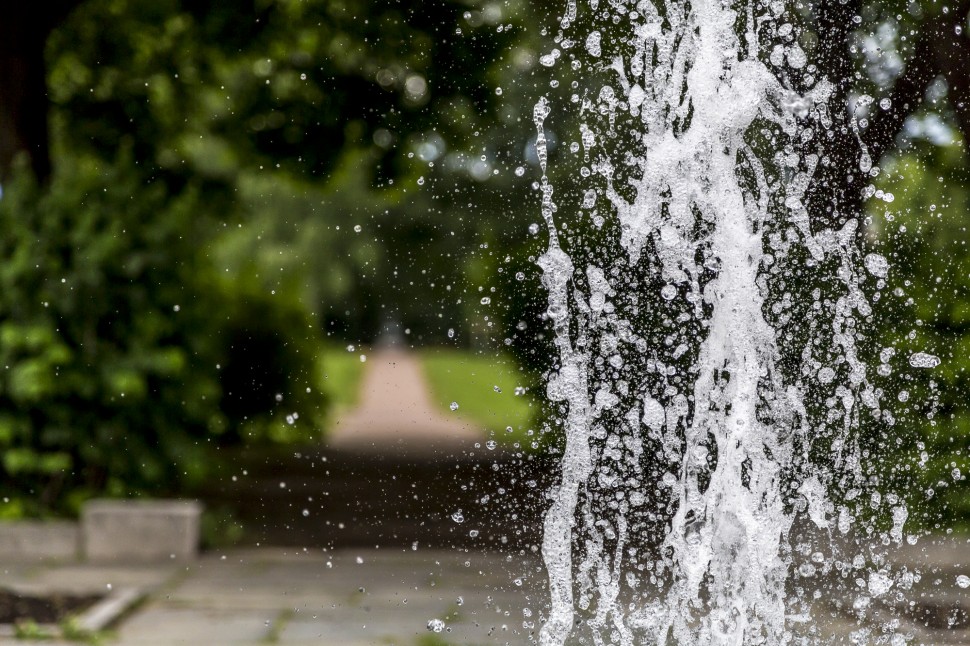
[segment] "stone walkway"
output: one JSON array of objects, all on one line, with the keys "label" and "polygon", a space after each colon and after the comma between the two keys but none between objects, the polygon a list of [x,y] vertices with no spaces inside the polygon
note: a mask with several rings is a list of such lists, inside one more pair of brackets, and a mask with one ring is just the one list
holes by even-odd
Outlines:
[{"label": "stone walkway", "polygon": [[[105,590],[110,586],[148,586],[154,589],[150,599],[111,633],[105,643],[120,646],[148,646],[266,644],[355,646],[374,645],[385,646],[527,644],[529,629],[523,629],[524,609],[538,602],[537,585],[541,585],[534,563],[492,554],[400,550],[347,550],[326,554],[265,548],[211,553],[190,564],[149,567],[116,567],[73,565],[7,569],[5,578],[19,589]],[[11,639],[0,640],[3,646],[28,643]],[[439,623],[440,633],[428,628]]]},{"label": "stone walkway", "polygon": [[328,438],[328,445],[333,448],[385,452],[391,450],[428,453],[448,453],[470,447],[484,437],[484,431],[455,416],[447,416],[433,403],[418,359],[413,352],[394,347],[386,347],[368,354],[362,379],[359,405],[339,416]]},{"label": "stone walkway", "polygon": [[[42,565],[0,565],[6,585],[22,591],[62,590],[82,593],[135,586],[152,591],[147,601],[102,637],[104,646],[148,646],[269,644],[347,646],[523,646],[534,642],[536,618],[546,607],[545,579],[536,557],[454,550],[350,549],[330,552],[262,548],[211,552],[191,563],[152,566]],[[915,613],[894,612],[898,632],[911,635],[910,646],[970,644],[970,618],[949,609],[968,607],[968,592],[953,583],[966,569],[969,541],[965,538],[899,550],[895,556],[924,573],[905,596],[919,604]],[[822,597],[813,613],[816,629],[811,644],[876,644],[882,631],[877,623],[867,637],[859,634],[850,609],[836,610],[833,599]],[[0,638],[0,646],[21,646],[31,642]],[[883,611],[875,611],[870,616],[889,620]],[[68,642],[45,640],[43,644],[62,645]]]}]

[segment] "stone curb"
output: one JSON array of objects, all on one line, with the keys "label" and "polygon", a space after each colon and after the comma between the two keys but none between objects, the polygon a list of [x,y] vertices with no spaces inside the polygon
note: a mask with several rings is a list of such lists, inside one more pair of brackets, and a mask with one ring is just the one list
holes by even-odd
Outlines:
[{"label": "stone curb", "polygon": [[[78,632],[86,634],[96,633],[107,628],[134,606],[147,596],[147,591],[140,588],[124,588],[112,592],[81,613],[75,616],[72,625]],[[64,637],[62,625],[49,623],[35,625],[41,639]],[[0,623],[0,637],[14,638],[17,634],[17,627],[13,624],[6,624]]]},{"label": "stone curb", "polygon": [[24,564],[33,562],[74,561],[105,563],[147,563],[192,560],[198,556],[202,505],[195,500],[91,500],[83,505],[80,522],[60,521],[0,521],[0,562]]}]

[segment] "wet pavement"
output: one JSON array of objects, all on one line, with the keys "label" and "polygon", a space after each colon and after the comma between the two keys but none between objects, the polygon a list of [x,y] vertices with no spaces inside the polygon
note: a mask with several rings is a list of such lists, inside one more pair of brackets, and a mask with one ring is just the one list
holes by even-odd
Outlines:
[{"label": "wet pavement", "polygon": [[[138,587],[148,593],[145,600],[102,634],[104,645],[143,646],[266,644],[365,646],[521,645],[534,643],[534,628],[546,602],[544,574],[535,552],[486,553],[467,549],[435,550],[403,548],[322,550],[267,547],[208,552],[193,562],[130,566],[78,564],[0,565],[6,584],[22,591],[42,592],[52,590],[86,592]],[[960,587],[958,578],[967,571],[970,548],[966,538],[897,550],[894,567],[921,573],[906,590],[871,600],[867,622],[858,623],[858,602],[866,595],[847,580],[845,598],[821,597],[815,602],[811,620],[808,644],[906,644],[927,646],[970,643],[970,589]],[[8,638],[0,640],[2,646],[30,643]],[[904,641],[891,642],[891,633],[909,638]]]},{"label": "wet pavement", "polygon": [[[266,644],[425,646],[451,644],[529,644],[530,629],[522,627],[541,595],[535,559],[457,552],[397,550],[345,550],[329,553],[264,548],[210,553],[192,563],[133,567],[78,565],[49,565],[30,568],[6,568],[6,579],[20,588],[94,590],[136,585],[151,590],[147,600],[106,633],[104,643],[127,646]],[[25,644],[14,639],[5,639],[0,644]]]}]

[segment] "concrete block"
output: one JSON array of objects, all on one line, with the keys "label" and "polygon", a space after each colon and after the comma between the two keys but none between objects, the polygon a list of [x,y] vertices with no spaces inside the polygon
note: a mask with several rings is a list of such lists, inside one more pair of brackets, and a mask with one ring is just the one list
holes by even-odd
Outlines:
[{"label": "concrete block", "polygon": [[194,559],[198,553],[202,505],[196,501],[182,500],[91,500],[84,505],[81,516],[81,543],[83,557],[89,561],[104,562],[150,562]]},{"label": "concrete block", "polygon": [[78,556],[79,529],[77,523],[66,521],[29,521],[18,520],[0,522],[0,561],[4,562],[27,563],[33,561],[64,561],[75,560]]}]

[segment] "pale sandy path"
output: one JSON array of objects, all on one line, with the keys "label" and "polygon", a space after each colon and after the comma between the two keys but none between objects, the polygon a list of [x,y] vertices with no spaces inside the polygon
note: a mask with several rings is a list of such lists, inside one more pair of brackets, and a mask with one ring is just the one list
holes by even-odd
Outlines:
[{"label": "pale sandy path", "polygon": [[356,408],[340,413],[328,439],[328,445],[334,448],[374,451],[385,451],[393,448],[422,453],[446,453],[473,447],[474,442],[483,440],[484,431],[466,421],[439,411],[433,402],[418,359],[414,353],[399,348],[392,347],[378,349],[368,354],[362,379],[359,402]]}]

